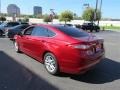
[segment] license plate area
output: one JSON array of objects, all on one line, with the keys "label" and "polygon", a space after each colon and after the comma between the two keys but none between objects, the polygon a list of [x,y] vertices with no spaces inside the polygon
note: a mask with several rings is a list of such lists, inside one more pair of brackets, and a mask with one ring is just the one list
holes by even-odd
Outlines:
[{"label": "license plate area", "polygon": [[102,44],[97,44],[95,48],[96,48],[96,52],[97,52],[101,51],[102,47]]}]

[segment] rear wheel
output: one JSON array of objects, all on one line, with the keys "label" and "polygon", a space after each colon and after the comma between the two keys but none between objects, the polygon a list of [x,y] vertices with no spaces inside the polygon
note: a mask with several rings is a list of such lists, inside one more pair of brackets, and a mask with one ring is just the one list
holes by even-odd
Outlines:
[{"label": "rear wheel", "polygon": [[55,56],[51,53],[46,53],[44,57],[44,63],[45,67],[48,72],[49,73],[53,75],[54,75],[58,74],[59,70],[57,61]]},{"label": "rear wheel", "polygon": [[19,48],[19,46],[17,42],[15,40],[14,43],[14,47],[16,52],[19,53],[21,52]]},{"label": "rear wheel", "polygon": [[94,31],[98,32],[101,30],[97,29]]}]

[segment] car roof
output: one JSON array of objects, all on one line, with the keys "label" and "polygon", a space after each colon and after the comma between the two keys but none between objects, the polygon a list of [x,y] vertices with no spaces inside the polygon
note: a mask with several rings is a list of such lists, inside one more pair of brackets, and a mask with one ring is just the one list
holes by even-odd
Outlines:
[{"label": "car roof", "polygon": [[55,28],[56,27],[64,26],[65,25],[57,24],[36,24],[34,25],[30,25],[33,26],[42,26]]}]

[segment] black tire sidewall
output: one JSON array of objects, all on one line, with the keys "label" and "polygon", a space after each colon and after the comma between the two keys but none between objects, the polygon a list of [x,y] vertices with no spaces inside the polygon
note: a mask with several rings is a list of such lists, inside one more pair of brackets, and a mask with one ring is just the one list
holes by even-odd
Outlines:
[{"label": "black tire sidewall", "polygon": [[1,32],[3,31],[0,31],[0,35],[1,37],[3,33]]}]

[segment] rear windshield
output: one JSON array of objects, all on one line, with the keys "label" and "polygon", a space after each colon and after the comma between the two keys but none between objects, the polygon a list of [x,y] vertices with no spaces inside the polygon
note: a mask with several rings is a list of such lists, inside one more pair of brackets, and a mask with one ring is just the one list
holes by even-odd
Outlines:
[{"label": "rear windshield", "polygon": [[81,30],[76,28],[64,26],[55,26],[55,27],[67,35],[74,37],[84,37],[89,36],[89,34],[85,32],[84,32]]}]

